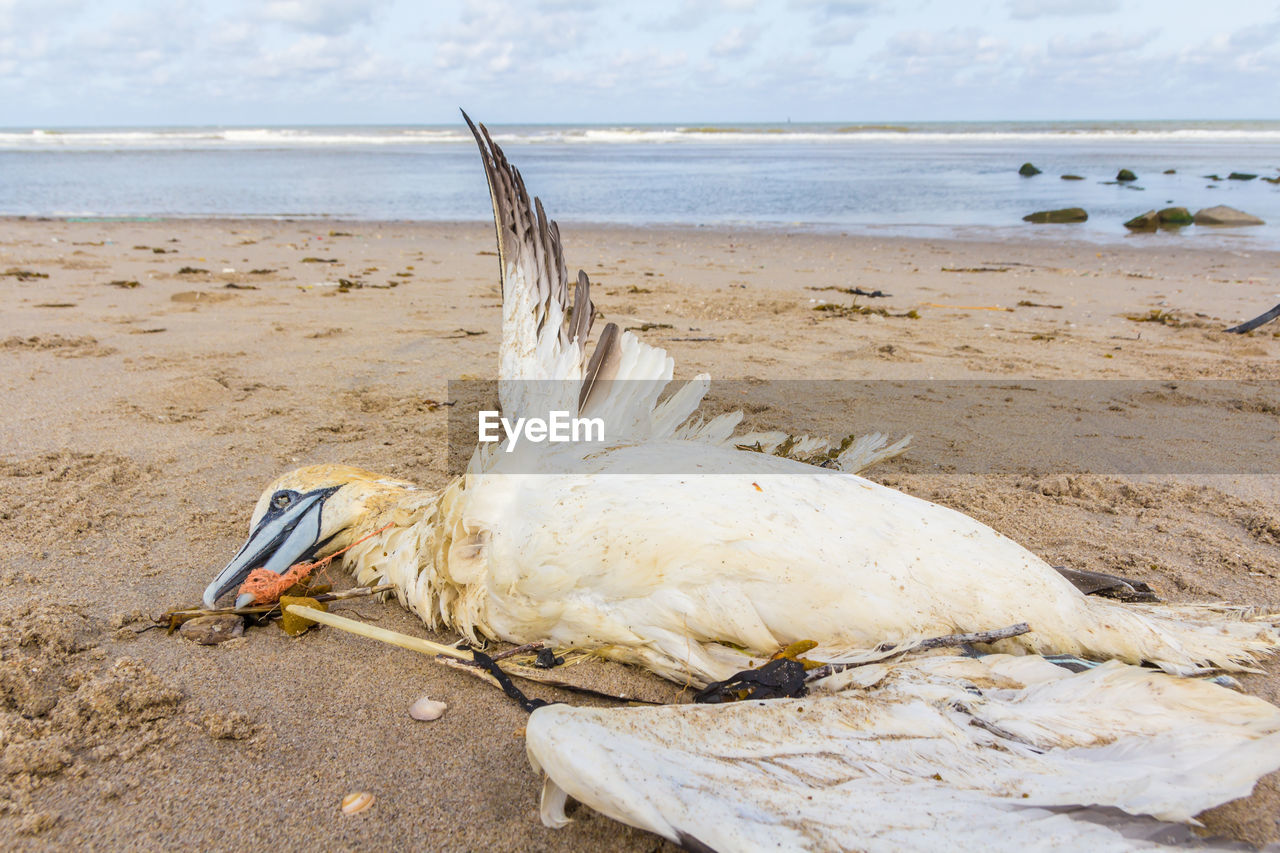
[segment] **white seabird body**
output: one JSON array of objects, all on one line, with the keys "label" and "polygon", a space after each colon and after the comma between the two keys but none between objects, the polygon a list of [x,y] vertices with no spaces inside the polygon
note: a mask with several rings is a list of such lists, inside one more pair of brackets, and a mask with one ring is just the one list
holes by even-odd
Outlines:
[{"label": "white seabird body", "polygon": [[[576,446],[536,450],[547,474],[504,473],[504,466],[526,472],[531,466],[517,454],[496,453],[492,468],[469,479],[459,511],[463,536],[455,536],[447,570],[452,577],[485,587],[484,604],[475,614],[474,632],[520,643],[546,639],[563,646],[595,649],[617,659],[642,664],[675,681],[719,681],[793,642],[812,638],[822,644],[810,656],[830,661],[889,642],[987,629],[1027,621],[1033,632],[1004,642],[1004,648],[1161,663],[1174,670],[1206,664],[1231,667],[1244,648],[1266,649],[1257,624],[1226,622],[1215,613],[1204,627],[1165,620],[1158,613],[1083,595],[1049,565],[1011,539],[960,513],[844,472],[820,469],[791,460],[688,441],[654,440],[586,455]],[[450,622],[468,633],[465,613]]]},{"label": "white seabird body", "polygon": [[[571,311],[557,229],[528,197],[518,175],[482,130],[477,131],[494,202],[505,298],[499,400],[510,418],[562,409],[609,420],[611,444],[481,447],[465,473],[437,492],[353,468],[320,465],[286,474],[263,495],[253,515],[250,540],[205,592],[209,603],[237,583],[261,555],[277,567],[351,546],[341,559],[362,583],[391,582],[400,601],[434,627],[514,642],[546,641],[641,665],[682,684],[720,680],[801,639],[820,643],[807,657],[865,664],[819,683],[823,696],[738,705],[641,709],[540,707],[526,726],[529,756],[547,775],[542,819],[559,826],[566,792],[607,815],[697,849],[929,849],[986,845],[1001,849],[1127,849],[1147,843],[1119,828],[1050,811],[1067,806],[1106,806],[1177,821],[1249,791],[1257,777],[1280,766],[1280,709],[1223,688],[1129,665],[1148,661],[1177,674],[1205,668],[1245,669],[1280,643],[1273,625],[1224,608],[1191,605],[1136,607],[1084,595],[1034,554],[973,518],[855,476],[866,465],[902,449],[878,436],[840,443],[774,434],[733,435],[739,416],[697,417],[708,380],[700,376],[658,402],[674,368],[665,352],[607,326],[589,364],[585,356],[593,306],[581,275]],[[879,645],[950,633],[989,630],[1026,621],[1032,632],[1002,641],[980,661],[949,655],[871,664]],[[1111,662],[1077,675],[1028,653],[1062,653]]]}]

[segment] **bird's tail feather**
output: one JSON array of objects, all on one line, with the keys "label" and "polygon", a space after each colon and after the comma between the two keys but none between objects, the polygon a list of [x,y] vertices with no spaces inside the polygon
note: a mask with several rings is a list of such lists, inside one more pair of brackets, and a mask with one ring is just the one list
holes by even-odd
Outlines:
[{"label": "bird's tail feather", "polygon": [[1085,597],[1082,612],[1065,618],[1059,625],[1036,624],[1032,619],[1032,633],[994,644],[997,651],[1075,654],[1097,660],[1117,659],[1130,663],[1151,663],[1172,674],[1191,675],[1214,669],[1233,671],[1255,671],[1259,659],[1280,649],[1280,633],[1276,627],[1280,614],[1255,614],[1246,609],[1214,604],[1153,605],[1127,604],[1096,597]]}]

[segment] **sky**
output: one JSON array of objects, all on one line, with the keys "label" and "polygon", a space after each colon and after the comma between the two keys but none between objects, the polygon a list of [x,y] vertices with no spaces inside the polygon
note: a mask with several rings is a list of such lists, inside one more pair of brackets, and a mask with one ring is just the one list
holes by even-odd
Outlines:
[{"label": "sky", "polygon": [[887,121],[1280,118],[1280,1],[1263,0],[644,0],[220,0],[0,0],[0,127],[165,125],[456,124],[459,106],[489,123],[710,123],[802,121],[883,122]]}]

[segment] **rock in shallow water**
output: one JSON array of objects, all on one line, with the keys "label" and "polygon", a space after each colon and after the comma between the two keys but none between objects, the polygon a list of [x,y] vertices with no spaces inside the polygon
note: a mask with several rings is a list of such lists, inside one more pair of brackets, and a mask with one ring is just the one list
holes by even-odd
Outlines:
[{"label": "rock in shallow water", "polygon": [[1159,214],[1154,210],[1150,210],[1125,222],[1123,226],[1131,230],[1150,231],[1156,230],[1159,224]]},{"label": "rock in shallow water", "polygon": [[1086,210],[1078,207],[1035,212],[1023,217],[1023,221],[1034,223],[1071,223],[1087,221],[1088,217]]},{"label": "rock in shallow water", "polygon": [[1183,226],[1193,224],[1193,216],[1186,207],[1169,207],[1160,210],[1157,215],[1160,225],[1164,227],[1171,226]]},{"label": "rock in shallow water", "polygon": [[1196,212],[1193,219],[1196,225],[1231,226],[1264,225],[1264,221],[1259,218],[1227,206],[1221,205],[1203,209]]},{"label": "rock in shallow water", "polygon": [[1042,171],[1029,162],[1025,162],[1019,169],[1019,174],[1025,177],[1033,176],[1041,173]]},{"label": "rock in shallow water", "polygon": [[179,627],[179,632],[183,638],[202,645],[215,645],[242,636],[244,631],[244,621],[242,617],[234,614],[224,614],[196,617],[185,622]]}]

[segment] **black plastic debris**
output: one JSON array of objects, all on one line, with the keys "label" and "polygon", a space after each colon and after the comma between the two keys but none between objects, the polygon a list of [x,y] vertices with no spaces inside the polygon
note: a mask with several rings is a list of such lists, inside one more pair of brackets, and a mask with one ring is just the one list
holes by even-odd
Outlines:
[{"label": "black plastic debris", "polygon": [[693,702],[703,704],[715,704],[732,701],[786,698],[800,698],[808,693],[805,681],[806,671],[803,663],[786,657],[770,661],[759,668],[741,671],[725,681],[714,682],[694,695]]}]

